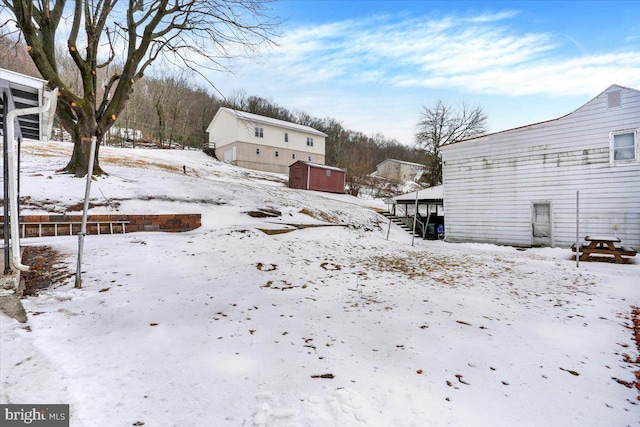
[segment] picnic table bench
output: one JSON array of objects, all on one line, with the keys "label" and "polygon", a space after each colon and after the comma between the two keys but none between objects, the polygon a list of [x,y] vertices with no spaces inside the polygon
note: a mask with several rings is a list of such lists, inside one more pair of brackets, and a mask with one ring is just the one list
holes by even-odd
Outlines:
[{"label": "picnic table bench", "polygon": [[578,249],[574,243],[572,246],[572,252],[580,251],[580,260],[587,260],[593,254],[613,255],[617,263],[624,263],[624,256],[634,257],[638,252],[633,247],[616,246],[616,243],[621,243],[621,241],[618,237],[597,235],[585,236],[585,241],[590,243],[586,245],[580,245]]}]

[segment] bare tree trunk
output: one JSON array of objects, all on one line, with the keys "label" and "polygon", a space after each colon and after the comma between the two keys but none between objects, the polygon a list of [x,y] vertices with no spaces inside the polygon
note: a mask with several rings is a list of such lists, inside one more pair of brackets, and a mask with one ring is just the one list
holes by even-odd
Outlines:
[{"label": "bare tree trunk", "polygon": [[[74,174],[77,177],[82,177],[87,175],[91,142],[91,137],[80,137],[80,141],[76,143],[74,135],[74,146],[71,158],[68,163],[63,169],[63,171]],[[98,149],[98,144],[96,147],[96,153],[92,175],[100,175],[104,173],[99,164],[97,155]]]},{"label": "bare tree trunk", "polygon": [[[135,83],[142,79],[147,69],[160,58],[181,62],[188,68],[196,67],[198,62],[193,56],[203,58],[210,66],[225,68],[224,59],[234,59],[238,50],[230,47],[239,46],[249,57],[265,44],[270,44],[278,23],[268,16],[266,6],[267,0],[210,1],[182,0],[150,0],[146,2],[130,1],[127,6],[121,6],[114,0],[68,2],[64,0],[29,2],[22,0],[4,0],[2,9],[4,22],[0,27],[14,27],[6,24],[13,21],[26,42],[29,55],[43,78],[48,80],[51,88],[58,87],[58,115],[64,128],[72,134],[74,143],[73,155],[64,170],[81,177],[87,172],[89,152],[86,141],[95,135],[101,143],[102,136],[107,133],[125,107]],[[74,76],[69,76],[62,72],[66,61],[76,71]],[[117,56],[122,58],[122,65],[116,70],[108,69]],[[94,173],[101,173],[97,147]],[[66,46],[56,50],[59,39],[64,39]],[[194,43],[183,43],[189,39]]]}]

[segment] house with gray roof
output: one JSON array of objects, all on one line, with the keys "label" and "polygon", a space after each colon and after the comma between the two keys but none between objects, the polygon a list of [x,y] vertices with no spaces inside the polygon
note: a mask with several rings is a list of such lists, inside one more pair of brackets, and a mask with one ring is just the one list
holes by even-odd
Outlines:
[{"label": "house with gray roof", "polygon": [[216,156],[219,160],[243,167],[251,169],[285,174],[289,172],[289,166],[298,161],[312,162],[318,164],[325,164],[325,142],[326,134],[311,127],[223,107],[219,109],[207,129],[209,136],[209,147],[214,148]]},{"label": "house with gray roof", "polygon": [[387,159],[376,166],[376,175],[384,178],[399,182],[413,181],[417,181],[421,178],[425,171],[425,166],[421,164],[415,163],[394,159]]}]

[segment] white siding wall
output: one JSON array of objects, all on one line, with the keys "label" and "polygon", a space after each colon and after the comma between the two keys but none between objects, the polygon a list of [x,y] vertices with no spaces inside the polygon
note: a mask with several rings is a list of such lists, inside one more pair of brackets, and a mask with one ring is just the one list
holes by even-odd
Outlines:
[{"label": "white siding wall", "polygon": [[[217,157],[222,160],[224,152],[235,147],[237,157],[232,161],[236,165],[253,169],[271,172],[288,173],[288,166],[298,160],[311,161],[316,163],[325,164],[325,137],[321,132],[313,133],[298,129],[287,127],[289,123],[283,122],[283,126],[244,118],[240,118],[231,110],[221,108],[216,115],[207,129],[210,144],[215,143]],[[255,127],[262,128],[262,137],[255,135]],[[313,145],[307,145],[307,137],[313,138]],[[285,133],[288,133],[288,141],[285,141]],[[261,150],[258,155],[256,149]],[[278,156],[274,156],[277,150]]]},{"label": "white siding wall", "polygon": [[[300,152],[304,152],[314,156],[320,155],[324,156],[325,152],[325,137],[319,135],[311,134],[299,131],[266,124],[254,123],[239,121],[238,126],[238,141],[262,145],[268,147],[279,149],[286,149]],[[255,127],[261,127],[263,130],[263,137],[255,137]],[[307,146],[307,137],[313,138],[313,146]],[[284,137],[286,132],[288,135],[288,142],[285,142]],[[307,160],[306,157],[299,160]]]},{"label": "white siding wall", "polygon": [[[572,114],[556,120],[487,136],[442,148],[446,234],[448,241],[471,241],[528,246],[532,244],[532,203],[537,202],[551,203],[552,245],[564,247],[569,246],[575,241],[575,222],[576,190],[580,190],[580,206],[581,238],[588,234],[615,235],[621,238],[624,244],[640,247],[640,165],[611,166],[609,158],[609,134],[613,131],[640,128],[640,92],[622,88],[622,108],[607,108],[607,93],[603,93]],[[608,90],[620,90],[614,86]]]},{"label": "white siding wall", "polygon": [[233,143],[238,140],[238,123],[239,121],[236,116],[224,110],[220,109],[214,118],[207,130],[209,134],[209,144],[215,144],[216,148],[220,148]]},{"label": "white siding wall", "polygon": [[423,165],[400,161],[393,159],[388,159],[377,165],[377,172],[379,176],[389,179],[400,181],[406,181],[412,179],[414,179],[417,174],[425,169]]}]

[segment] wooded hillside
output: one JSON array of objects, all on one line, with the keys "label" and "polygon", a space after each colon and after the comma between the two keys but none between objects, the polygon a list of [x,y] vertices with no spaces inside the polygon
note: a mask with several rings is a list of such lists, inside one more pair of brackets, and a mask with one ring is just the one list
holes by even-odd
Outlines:
[{"label": "wooded hillside", "polygon": [[[332,117],[319,118],[302,111],[293,111],[263,97],[237,93],[221,97],[213,96],[210,90],[193,83],[195,79],[191,73],[177,72],[159,72],[138,82],[124,112],[117,120],[105,144],[110,145],[153,144],[161,148],[183,148],[187,147],[202,148],[208,140],[206,129],[219,108],[223,106],[313,127],[327,134],[326,145],[326,164],[347,169],[351,185],[360,185],[368,179],[367,175],[375,171],[377,164],[389,158],[419,163],[426,163],[425,153],[421,150],[403,145],[396,140],[380,134],[367,135],[360,131],[347,129],[340,120]],[[0,36],[0,67],[36,77],[40,77],[23,44],[6,36]],[[72,64],[58,64],[62,73],[69,73],[67,80],[81,84],[80,77],[72,75],[78,71]]]}]

